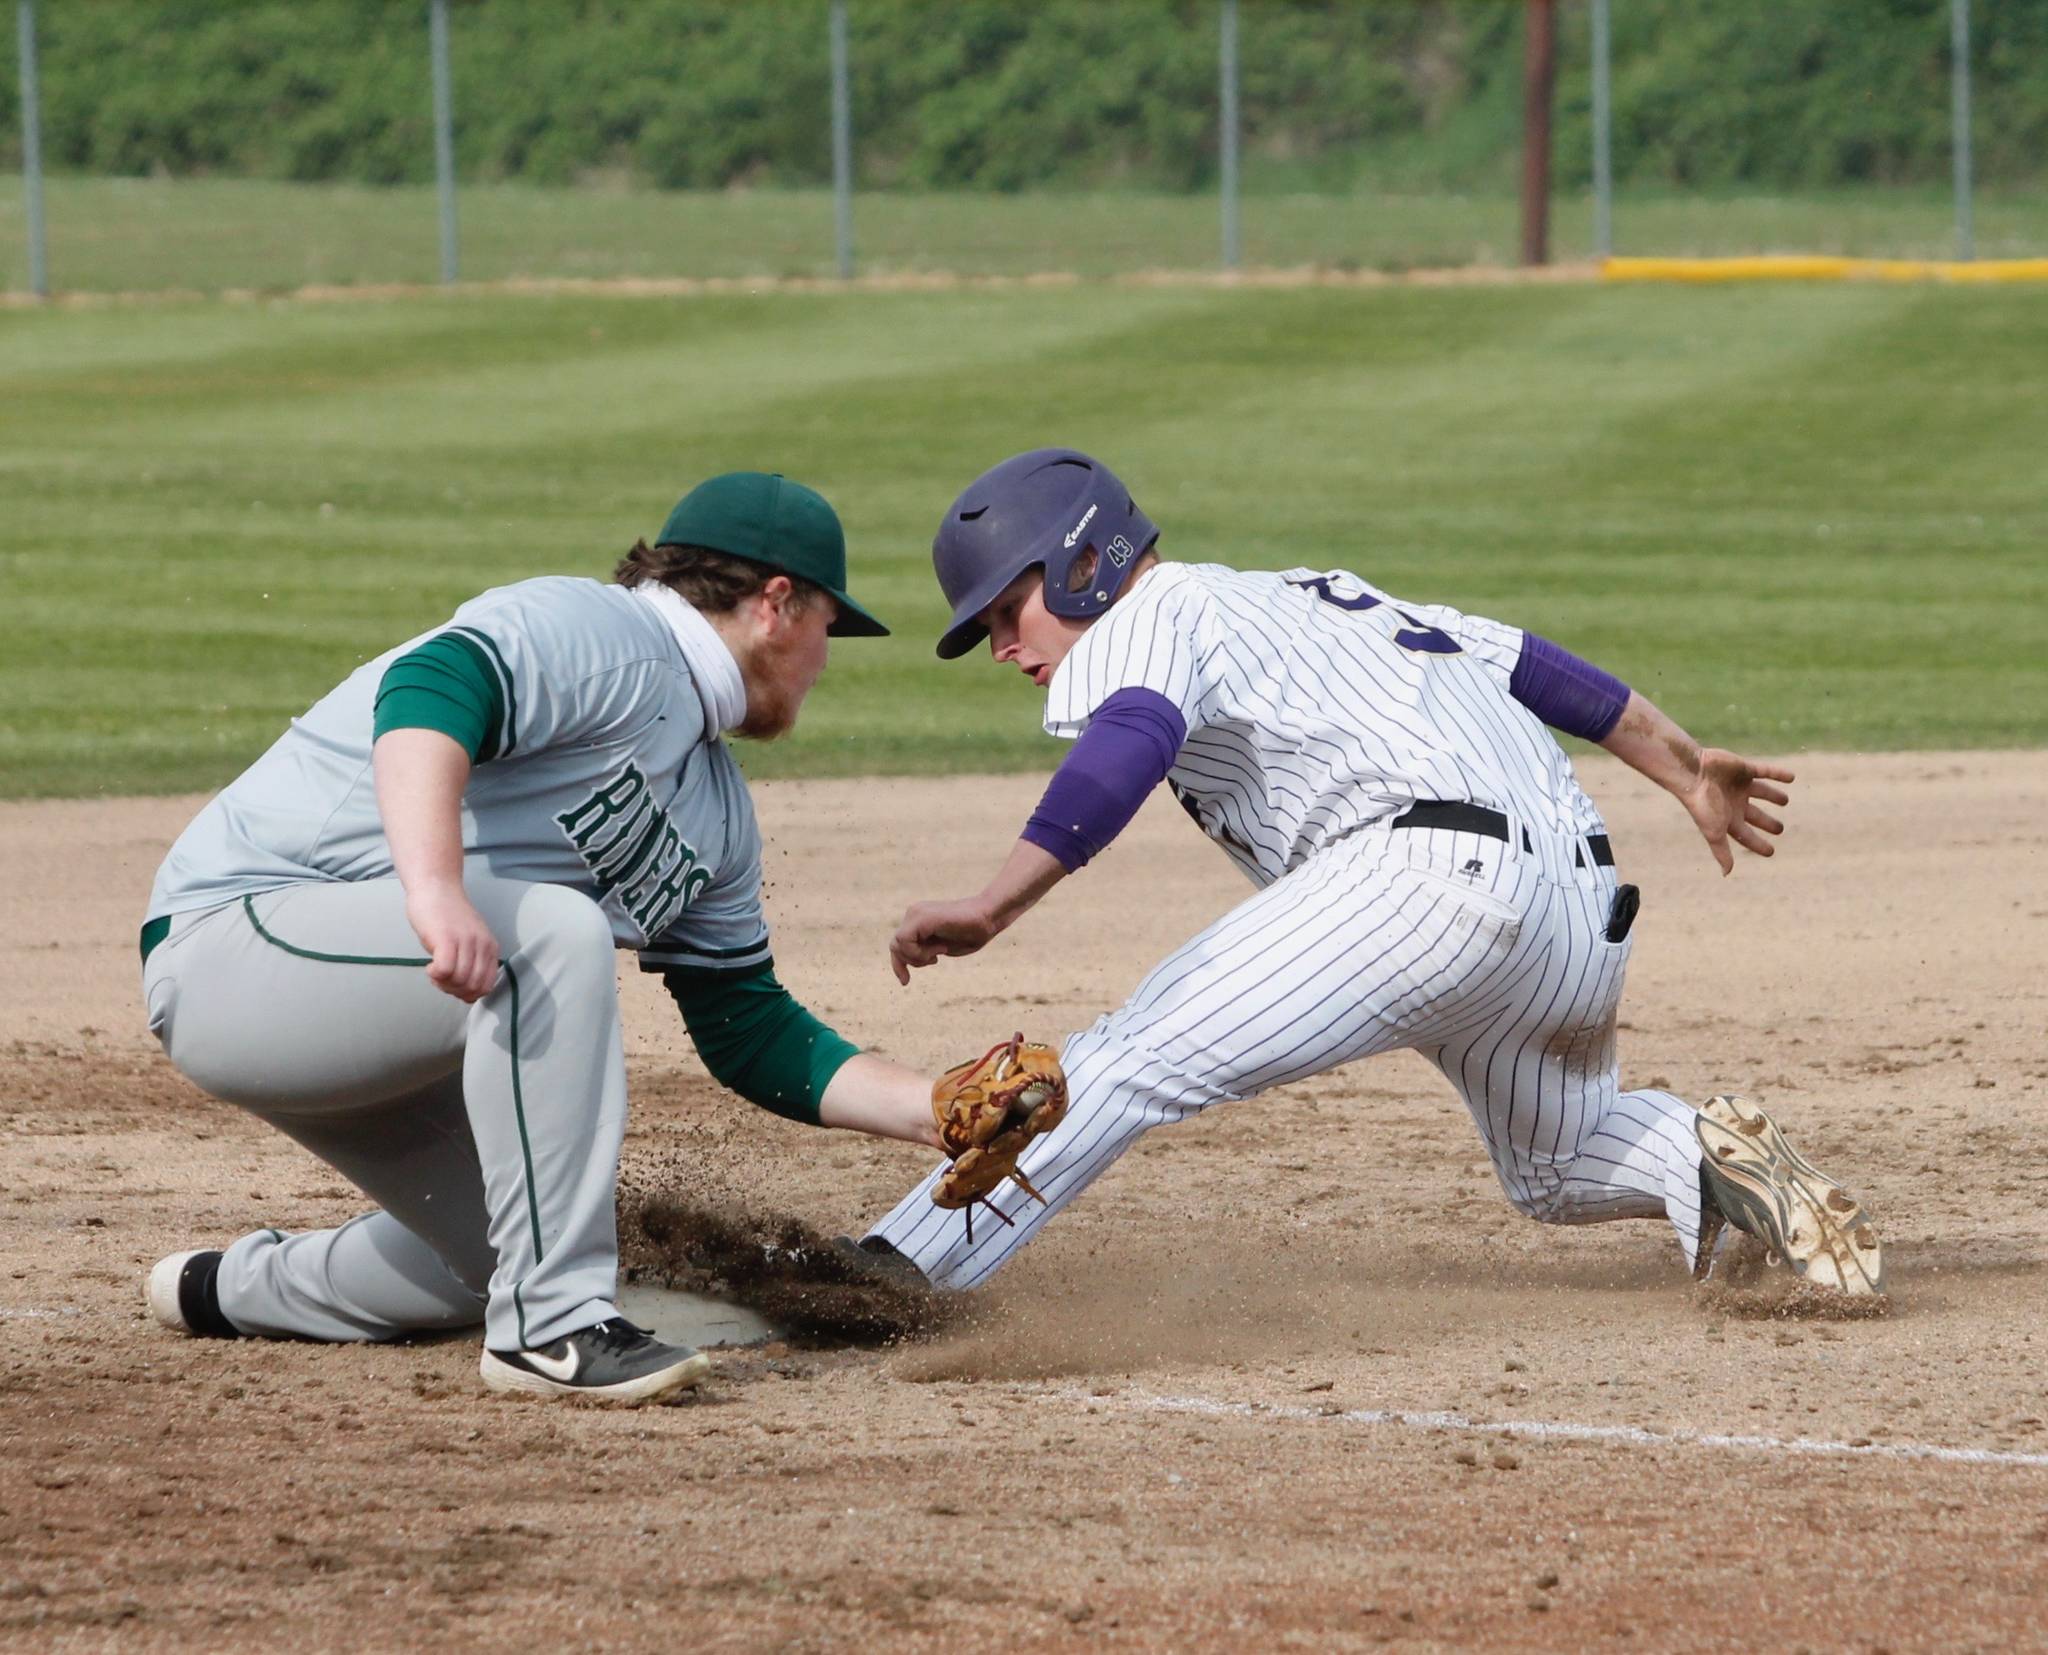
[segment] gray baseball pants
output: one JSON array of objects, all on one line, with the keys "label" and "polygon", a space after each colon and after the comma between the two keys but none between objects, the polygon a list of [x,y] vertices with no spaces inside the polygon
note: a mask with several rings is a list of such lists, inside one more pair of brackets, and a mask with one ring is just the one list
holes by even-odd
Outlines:
[{"label": "gray baseball pants", "polygon": [[176,919],[143,968],[150,1023],[175,1065],[198,1086],[274,1125],[370,1195],[382,1208],[334,1229],[293,1234],[261,1229],[226,1248],[218,1280],[222,1312],[243,1333],[324,1340],[370,1340],[484,1324],[488,1345],[505,1351],[538,1346],[616,1314],[615,1176],[627,1111],[613,935],[597,904],[568,888],[498,879],[471,868],[466,891],[497,937],[505,965],[492,992],[470,1006],[434,988],[396,880],[296,885]]}]

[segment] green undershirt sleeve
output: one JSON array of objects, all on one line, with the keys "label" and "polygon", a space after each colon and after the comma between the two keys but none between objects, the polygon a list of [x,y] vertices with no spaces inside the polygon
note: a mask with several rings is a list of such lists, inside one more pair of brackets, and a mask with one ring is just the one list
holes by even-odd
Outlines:
[{"label": "green undershirt sleeve", "polygon": [[756,1105],[795,1121],[818,1125],[820,1104],[829,1081],[858,1049],[803,1008],[775,978],[771,962],[740,972],[721,972],[675,967],[663,971],[663,979],[679,1008],[692,1041],[715,1080]]},{"label": "green undershirt sleeve", "polygon": [[461,634],[444,632],[398,658],[384,673],[374,703],[374,739],[396,728],[428,728],[447,735],[463,747],[474,763],[496,757],[505,708],[499,679],[479,645]]}]

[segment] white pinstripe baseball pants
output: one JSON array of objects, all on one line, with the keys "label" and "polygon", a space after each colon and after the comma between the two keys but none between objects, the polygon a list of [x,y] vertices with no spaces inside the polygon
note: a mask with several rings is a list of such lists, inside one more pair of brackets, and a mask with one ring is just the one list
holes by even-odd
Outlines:
[{"label": "white pinstripe baseball pants", "polygon": [[1010,1184],[992,1196],[1009,1225],[980,1212],[970,1245],[962,1213],[931,1206],[932,1173],[869,1233],[888,1239],[941,1287],[963,1289],[983,1282],[1150,1128],[1390,1049],[1414,1048],[1435,1062],[1468,1104],[1508,1198],[1524,1214],[1552,1224],[1668,1217],[1690,1263],[1699,1233],[1698,1150],[1691,1106],[1667,1092],[1617,1090],[1615,1020],[1630,944],[1604,940],[1616,882],[1612,869],[1573,867],[1574,840],[1540,842],[1533,853],[1473,833],[1379,825],[1339,841],[1252,897],[1163,961],[1120,1009],[1068,1040],[1062,1055],[1073,1101],[1062,1125],[1030,1146],[1021,1167],[1049,1202],[1043,1208]]}]

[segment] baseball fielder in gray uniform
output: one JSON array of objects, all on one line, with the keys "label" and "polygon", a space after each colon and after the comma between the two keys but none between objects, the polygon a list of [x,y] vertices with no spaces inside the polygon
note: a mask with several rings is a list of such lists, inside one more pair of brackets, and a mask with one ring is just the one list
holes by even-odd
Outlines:
[{"label": "baseball fielder in gray uniform", "polygon": [[761,903],[761,842],[746,783],[723,737],[784,734],[825,665],[829,636],[882,636],[887,630],[847,595],[843,529],[824,498],[779,476],[738,472],[705,482],[677,504],[653,548],[637,543],[609,584],[560,576],[518,582],[465,603],[449,622],[370,661],[319,702],[191,822],[158,872],[141,937],[149,1023],[177,1067],[200,1087],[265,1119],[364,1189],[381,1209],[317,1233],[257,1230],[224,1249],[175,1252],[151,1271],[145,1293],[160,1322],[191,1334],[365,1341],[483,1324],[482,1378],[491,1389],[641,1402],[695,1383],[707,1360],[633,1328],[617,1311],[616,1175],[627,1105],[614,949],[626,946],[663,977],[712,1076],[758,1105],[800,1120],[937,1144],[927,1078],[857,1049],[802,1008],[776,980]]}]

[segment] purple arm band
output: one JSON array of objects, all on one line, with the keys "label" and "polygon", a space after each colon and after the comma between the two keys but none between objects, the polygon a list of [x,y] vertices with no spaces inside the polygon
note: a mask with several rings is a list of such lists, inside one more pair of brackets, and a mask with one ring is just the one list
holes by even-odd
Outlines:
[{"label": "purple arm band", "polygon": [[1593,742],[1602,741],[1619,720],[1631,693],[1626,684],[1540,635],[1528,631],[1509,683],[1511,696],[1549,726]]},{"label": "purple arm band", "polygon": [[1148,688],[1125,688],[1107,697],[1054,775],[1021,836],[1054,856],[1070,874],[1112,842],[1171,768],[1187,733],[1184,718],[1172,702]]}]

